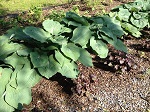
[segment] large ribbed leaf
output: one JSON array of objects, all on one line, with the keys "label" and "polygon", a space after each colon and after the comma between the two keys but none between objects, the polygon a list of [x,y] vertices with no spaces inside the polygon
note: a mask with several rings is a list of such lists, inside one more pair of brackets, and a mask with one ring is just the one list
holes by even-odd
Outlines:
[{"label": "large ribbed leaf", "polygon": [[78,69],[76,64],[62,55],[59,51],[55,51],[55,57],[59,63],[60,63],[61,67],[59,71],[62,75],[67,77],[70,78],[76,78],[78,74]]},{"label": "large ribbed leaf", "polygon": [[1,35],[3,36],[0,36],[0,46],[2,46],[4,44],[9,42],[9,38],[5,35]]},{"label": "large ribbed leaf", "polygon": [[108,42],[108,43],[112,45],[118,50],[120,50],[127,53],[127,48],[124,44],[120,39],[117,39],[117,42],[114,42],[113,40],[106,36],[102,35],[102,38]]},{"label": "large ribbed leaf", "polygon": [[115,41],[117,40],[117,38],[112,31],[112,30],[107,27],[103,26],[101,30],[100,31],[104,33]]},{"label": "large ribbed leaf", "polygon": [[140,37],[141,35],[141,34],[137,28],[132,25],[128,23],[122,23],[122,27],[127,31],[129,31],[132,35],[136,37]]},{"label": "large ribbed leaf", "polygon": [[62,75],[67,77],[68,78],[77,78],[79,72],[78,69],[77,65],[73,62],[67,62],[69,63],[65,63],[59,71]]},{"label": "large ribbed leaf", "polygon": [[[120,22],[114,18],[111,18],[110,21],[107,23],[107,28],[112,31],[111,31],[115,37],[119,37],[120,38],[121,36],[124,35],[123,29],[121,28]],[[111,36],[110,38],[112,38]],[[110,22],[111,21],[111,22]],[[107,33],[107,32],[106,32]],[[107,35],[107,34],[106,35]]]},{"label": "large ribbed leaf", "polygon": [[6,86],[8,83],[10,79],[11,75],[13,71],[12,70],[8,68],[4,68],[4,69],[0,67],[0,112],[11,112],[15,109],[9,105],[5,102],[4,97],[6,93],[5,90],[6,90]]},{"label": "large ribbed leaf", "polygon": [[88,66],[93,66],[91,54],[90,56],[90,53],[87,53],[89,52],[84,49],[80,49],[80,57],[78,59],[83,65]]},{"label": "large ribbed leaf", "polygon": [[71,41],[73,41],[73,42],[78,44],[82,46],[82,47],[85,46],[88,42],[91,36],[91,32],[88,26],[79,26],[81,27],[77,27],[73,32],[73,38],[72,36]]},{"label": "large ribbed leaf", "polygon": [[5,102],[4,97],[0,97],[0,112],[13,112],[14,110],[14,108],[12,106],[8,105],[9,104]]},{"label": "large ribbed leaf", "polygon": [[5,97],[5,99],[7,103],[15,108],[19,108],[21,106],[19,105],[28,104],[30,103],[32,99],[31,94],[31,88],[23,87],[25,88],[16,88],[16,89],[12,87],[9,85],[7,85]]},{"label": "large ribbed leaf", "polygon": [[149,20],[145,18],[139,19],[134,19],[132,16],[130,20],[132,23],[132,24],[141,29],[145,27],[147,25],[148,21]]},{"label": "large ribbed leaf", "polygon": [[54,43],[56,43],[60,45],[66,45],[68,41],[66,37],[65,39],[65,36],[56,36],[53,38],[49,38],[49,40],[50,40]]},{"label": "large ribbed leaf", "polygon": [[46,40],[49,36],[50,37],[49,33],[44,31],[43,29],[31,26],[27,27],[22,31],[25,33],[25,34],[36,40],[41,42],[42,43],[46,42]]},{"label": "large ribbed leaf", "polygon": [[38,67],[42,67],[46,65],[47,65],[48,61],[48,57],[45,53],[41,54],[43,53],[34,52],[31,52],[30,55],[31,61],[33,65],[36,69]]},{"label": "large ribbed leaf", "polygon": [[128,9],[119,8],[119,12],[118,13],[119,19],[125,21],[129,21],[129,18],[131,14],[128,10]]},{"label": "large ribbed leaf", "polygon": [[108,48],[106,44],[101,40],[95,40],[93,36],[90,40],[90,45],[95,52],[97,52],[97,54],[98,54],[100,58],[106,58],[108,54]]},{"label": "large ribbed leaf", "polygon": [[45,78],[50,78],[51,77],[57,73],[61,67],[61,66],[53,57],[53,55],[51,55],[50,57],[49,55],[49,59],[46,65],[42,67],[39,67],[38,70],[42,76],[47,77]]},{"label": "large ribbed leaf", "polygon": [[58,51],[55,51],[55,57],[57,61],[58,61],[61,66],[62,66],[66,63],[68,63],[72,60],[67,59],[63,54]]},{"label": "large ribbed leaf", "polygon": [[2,97],[5,91],[6,87],[6,86],[8,83],[10,79],[11,75],[13,71],[12,70],[8,68],[4,68],[4,69],[0,67],[0,97]]},{"label": "large ribbed leaf", "polygon": [[30,64],[29,59],[28,61],[27,57],[21,57],[19,56],[15,53],[5,59],[5,63],[9,64],[15,68],[17,68],[15,67],[19,65],[22,66],[25,64]]},{"label": "large ribbed leaf", "polygon": [[74,21],[86,26],[90,25],[89,24],[87,20],[85,18],[81,17],[73,12],[67,12],[66,14],[66,18],[71,19],[75,20]]},{"label": "large ribbed leaf", "polygon": [[103,24],[104,24],[102,28],[98,29],[102,32],[106,34],[104,35],[110,36],[108,37],[112,38],[115,42],[117,39],[118,36],[119,38],[124,34],[123,29],[122,29],[119,21],[118,21],[114,18],[112,18],[108,16],[102,16],[103,20]]},{"label": "large ribbed leaf", "polygon": [[46,20],[43,22],[43,26],[46,31],[47,31],[52,35],[58,35],[65,32],[71,32],[71,29],[66,27],[65,27],[58,22],[57,21],[49,20],[50,19]]},{"label": "large ribbed leaf", "polygon": [[30,50],[32,49],[22,45],[17,51],[17,54],[20,56],[28,56],[32,50]]},{"label": "large ribbed leaf", "polygon": [[17,66],[20,68],[15,69],[15,72],[14,70],[11,76],[11,78],[9,82],[9,85],[14,88],[17,88],[18,84],[17,83],[17,74],[18,70],[19,70],[23,67],[21,66]]},{"label": "large ribbed leaf", "polygon": [[61,31],[62,26],[59,22],[51,20],[45,20],[43,23],[43,25],[44,29],[53,35],[58,35]]},{"label": "large ribbed leaf", "polygon": [[62,46],[61,51],[68,57],[75,61],[77,61],[78,57],[79,59],[80,53],[80,48],[74,44],[72,43],[68,43],[66,46]]},{"label": "large ribbed leaf", "polygon": [[17,77],[17,83],[19,88],[31,87],[35,85],[36,83],[40,81],[41,78],[34,69],[32,69],[29,67],[25,65],[19,72],[18,70]]},{"label": "large ribbed leaf", "polygon": [[94,21],[94,23],[103,25],[104,23],[104,21],[102,17],[94,17],[90,19],[93,21]]},{"label": "large ribbed leaf", "polygon": [[23,31],[23,28],[17,27],[15,27],[7,31],[7,35],[6,33],[7,38],[13,39],[12,38],[20,40],[30,40],[30,36],[26,35]]},{"label": "large ribbed leaf", "polygon": [[0,58],[3,59],[5,58],[10,54],[14,52],[21,47],[20,46],[20,45],[16,43],[6,43],[1,46],[0,47]]}]

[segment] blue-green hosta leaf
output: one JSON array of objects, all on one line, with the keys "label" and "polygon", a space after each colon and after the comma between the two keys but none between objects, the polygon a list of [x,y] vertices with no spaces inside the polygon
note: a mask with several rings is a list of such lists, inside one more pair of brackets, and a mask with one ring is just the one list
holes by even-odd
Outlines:
[{"label": "blue-green hosta leaf", "polygon": [[12,87],[9,85],[7,85],[5,97],[5,101],[11,106],[17,109],[19,105],[17,104],[23,104],[21,105],[26,104],[28,105],[31,101],[32,100],[31,93],[31,88],[23,87],[25,88],[16,88],[16,89]]},{"label": "blue-green hosta leaf", "polygon": [[81,27],[77,27],[73,32],[73,38],[72,36],[71,41],[73,41],[73,42],[78,44],[82,46],[85,46],[88,42],[91,37],[91,32],[88,26],[79,26]]},{"label": "blue-green hosta leaf", "polygon": [[45,66],[48,62],[48,57],[45,53],[41,54],[43,53],[34,52],[31,52],[30,55],[31,61],[35,69],[36,68]]},{"label": "blue-green hosta leaf", "polygon": [[0,112],[14,112],[15,109],[7,103],[5,102],[5,98],[4,97],[0,97]]},{"label": "blue-green hosta leaf", "polygon": [[16,43],[6,43],[1,46],[0,47],[0,58],[3,59],[5,58],[10,54],[14,52],[16,52],[16,50],[20,48],[20,45]]},{"label": "blue-green hosta leaf", "polygon": [[[90,30],[95,31],[93,30],[98,30],[102,28],[103,24],[92,23],[90,26]],[[94,33],[93,31],[92,33]]]},{"label": "blue-green hosta leaf", "polygon": [[62,21],[63,23],[68,24],[68,22],[71,21],[66,18],[63,18]]},{"label": "blue-green hosta leaf", "polygon": [[66,37],[65,39],[65,36],[57,36],[53,38],[48,38],[54,43],[56,43],[60,45],[66,45],[68,41]]},{"label": "blue-green hosta leaf", "polygon": [[58,49],[58,47],[54,45],[51,45],[47,47],[41,47],[42,50],[47,51],[53,51]]},{"label": "blue-green hosta leaf", "polygon": [[[107,26],[111,31],[112,32],[114,36],[118,37],[122,37],[120,36],[124,35],[123,29],[121,28],[120,21],[116,20],[115,17],[112,17],[111,20],[113,22],[108,23]],[[107,32],[106,31],[106,33],[107,33]]]},{"label": "blue-green hosta leaf", "polygon": [[132,5],[137,8],[137,9],[142,10],[142,9],[144,6],[145,5],[143,1],[146,1],[144,0],[140,1],[142,0],[136,0],[135,3],[134,1]]},{"label": "blue-green hosta leaf", "polygon": [[0,87],[1,85],[0,90],[0,97],[2,97],[5,91],[6,87],[6,86],[8,83],[11,77],[11,75],[13,71],[9,68],[1,68],[0,66]]},{"label": "blue-green hosta leaf", "polygon": [[124,44],[120,39],[117,39],[117,42],[114,42],[113,40],[106,36],[102,35],[102,38],[108,42],[108,43],[112,45],[118,50],[120,50],[127,53],[127,48]]},{"label": "blue-green hosta leaf", "polygon": [[9,68],[1,68],[0,66],[0,87],[1,85],[0,90],[0,112],[10,112],[14,111],[14,108],[9,105],[5,102],[5,97],[4,97],[6,93],[5,91],[6,89],[7,84],[8,84],[11,77],[11,75],[13,71]]},{"label": "blue-green hosta leaf", "polygon": [[95,22],[93,23],[100,24],[104,24],[104,21],[102,17],[92,17],[91,20]]},{"label": "blue-green hosta leaf", "polygon": [[102,16],[100,21],[104,20],[103,21],[103,23],[101,24],[103,24],[102,28],[98,28],[100,29],[98,30],[102,32],[106,34],[104,35],[108,35],[111,39],[112,37],[115,42],[117,39],[117,37],[121,37],[124,33],[123,34],[123,29],[122,29],[119,21],[114,18],[116,17]]},{"label": "blue-green hosta leaf", "polygon": [[104,33],[115,41],[117,41],[117,37],[114,35],[114,31],[113,33],[111,28],[110,30],[107,26],[106,28],[104,25],[100,31]]},{"label": "blue-green hosta leaf", "polygon": [[120,7],[123,9],[123,8],[126,9],[131,10],[133,6],[133,3],[126,3],[128,4],[123,4],[124,7]]},{"label": "blue-green hosta leaf", "polygon": [[4,68],[0,67],[0,77],[1,79],[3,69]]},{"label": "blue-green hosta leaf", "polygon": [[23,40],[29,40],[30,38],[31,37],[27,35],[23,32],[23,28],[17,27],[15,27],[11,29],[7,31],[7,32],[6,36],[11,39],[14,38],[14,39]]},{"label": "blue-green hosta leaf", "polygon": [[68,24],[69,27],[70,25],[78,27],[78,26],[82,26],[83,25],[75,21],[69,21]]},{"label": "blue-green hosta leaf", "polygon": [[5,35],[1,35],[3,36],[0,36],[0,46],[1,46],[9,42],[9,38]]},{"label": "blue-green hosta leaf", "polygon": [[[116,38],[115,37],[117,37],[120,38],[121,36],[123,36],[124,33],[123,30],[120,26],[117,26],[117,25],[112,25],[112,26],[109,26],[109,29],[112,29],[111,31],[113,33],[114,36],[114,38],[113,38],[115,40]],[[115,38],[115,39],[114,38]]]},{"label": "blue-green hosta leaf", "polygon": [[148,17],[148,28],[150,28],[150,14]]},{"label": "blue-green hosta leaf", "polygon": [[136,19],[132,17],[131,16],[130,20],[134,26],[135,26],[141,29],[147,26],[148,24],[148,19],[146,18]]},{"label": "blue-green hosta leaf", "polygon": [[38,81],[39,83],[39,81],[41,78],[37,72],[36,73],[35,69],[31,69],[31,68],[25,65],[21,70],[17,72],[17,80],[18,88],[33,87]]},{"label": "blue-green hosta leaf", "polygon": [[133,11],[133,16],[135,19],[139,19],[143,18],[141,14],[140,15],[138,11],[138,13],[134,12]]},{"label": "blue-green hosta leaf", "polygon": [[18,84],[17,83],[17,71],[20,69],[15,69],[15,72],[14,70],[11,76],[11,78],[9,82],[9,85],[14,88],[17,88]]},{"label": "blue-green hosta leaf", "polygon": [[143,11],[150,11],[150,6],[149,8],[150,2],[150,0],[146,0],[142,2],[144,2],[143,9]]},{"label": "blue-green hosta leaf", "polygon": [[81,17],[75,13],[73,12],[67,12],[66,14],[66,18],[71,19],[72,19],[77,22],[82,24],[83,25],[88,26],[89,24],[87,20],[85,18]]},{"label": "blue-green hosta leaf", "polygon": [[116,17],[118,13],[119,12],[110,12],[109,15],[109,17],[117,19],[116,18]]},{"label": "blue-green hosta leaf", "polygon": [[[110,13],[110,18],[111,22],[110,23],[112,24],[106,24],[112,26],[113,24],[116,28],[117,26],[117,29],[122,30],[121,26],[120,21],[116,19],[117,14],[113,13],[116,15],[111,15]],[[112,17],[111,18],[111,16],[112,16]]]},{"label": "blue-green hosta leaf", "polygon": [[69,43],[65,46],[62,46],[61,50],[66,56],[70,58],[74,61],[77,61],[78,57],[79,59],[80,53],[80,48],[74,44],[73,43]]},{"label": "blue-green hosta leaf", "polygon": [[[136,2],[130,2],[126,4],[123,4],[124,7],[122,8],[126,8],[130,11],[133,12],[137,12],[141,10],[143,6],[143,3],[141,1],[141,0],[139,2],[134,1]],[[143,1],[145,0],[142,0]],[[140,4],[140,2],[141,2],[141,3]]]},{"label": "blue-green hosta leaf", "polygon": [[31,50],[31,49],[24,46],[20,47],[17,51],[17,54],[20,56],[28,56],[30,54]]},{"label": "blue-green hosta leaf", "polygon": [[43,29],[31,26],[27,26],[29,27],[26,27],[23,31],[25,34],[38,41],[42,43],[46,42],[47,38],[51,37],[50,36],[50,34],[49,33],[44,31]]},{"label": "blue-green hosta leaf", "polygon": [[99,40],[95,40],[93,36],[90,40],[90,45],[95,52],[97,52],[97,53],[100,58],[106,58],[108,54],[108,47],[107,46],[103,41]]},{"label": "blue-green hosta leaf", "polygon": [[49,78],[52,77],[54,75],[60,70],[61,66],[53,57],[53,55],[50,55],[49,57],[49,61],[45,66],[41,67],[38,68],[38,70],[42,76],[47,77],[45,78]]},{"label": "blue-green hosta leaf", "polygon": [[63,54],[58,51],[55,51],[55,57],[59,64],[62,66],[66,63],[70,63],[71,60],[67,59]]},{"label": "blue-green hosta leaf", "polygon": [[15,53],[5,59],[4,62],[8,64],[9,64],[15,68],[16,68],[16,66],[20,65],[21,67],[25,64],[30,64],[29,59],[28,61],[27,57],[21,57],[19,56]]},{"label": "blue-green hosta leaf", "polygon": [[140,37],[141,35],[141,34],[137,28],[132,25],[128,23],[121,23],[122,27],[127,31],[131,33],[132,35],[136,37]]},{"label": "blue-green hosta leaf", "polygon": [[64,64],[60,70],[59,69],[59,73],[63,74],[62,75],[67,77],[68,78],[76,78],[79,72],[78,69],[77,65],[73,62],[69,62],[67,63],[68,62],[64,63]]},{"label": "blue-green hosta leaf", "polygon": [[140,9],[134,5],[136,3],[130,2],[132,3],[128,3],[123,5],[124,7],[122,8],[126,8],[131,12],[139,12],[137,11],[142,10]]},{"label": "blue-green hosta leaf", "polygon": [[80,57],[78,59],[82,64],[89,67],[89,66],[93,66],[92,59],[90,53],[84,49],[80,49]]},{"label": "blue-green hosta leaf", "polygon": [[64,32],[69,33],[73,31],[69,28],[63,26],[61,30],[62,33],[66,33]]},{"label": "blue-green hosta leaf", "polygon": [[119,19],[127,22],[129,21],[129,18],[131,14],[128,10],[129,9],[126,9],[120,8],[118,13]]},{"label": "blue-green hosta leaf", "polygon": [[61,33],[62,26],[59,22],[51,20],[47,19],[49,20],[45,20],[42,24],[45,30],[49,32],[50,34],[55,35],[59,35],[57,34]]}]

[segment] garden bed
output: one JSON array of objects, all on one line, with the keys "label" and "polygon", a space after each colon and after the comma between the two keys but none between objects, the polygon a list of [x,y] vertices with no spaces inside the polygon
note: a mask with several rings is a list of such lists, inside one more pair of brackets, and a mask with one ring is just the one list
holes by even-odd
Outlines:
[{"label": "garden bed", "polygon": [[[91,53],[93,60],[94,67],[86,67],[79,63],[78,62],[78,67],[80,72],[78,78],[74,79],[70,79],[63,76],[59,74],[57,74],[49,79],[42,78],[40,82],[32,88],[32,93],[33,99],[30,105],[24,105],[22,112],[30,112],[28,111],[37,112],[109,112],[122,111],[145,112],[150,110],[150,29],[145,28],[142,32],[141,38],[136,38],[129,35],[124,37],[124,42],[128,49],[128,54],[116,50],[111,46],[109,46],[110,51],[108,57],[105,59],[101,59],[95,55]],[[71,6],[66,7],[66,6],[62,6],[54,7],[54,9],[50,9],[44,10],[45,15],[49,10],[70,10]],[[111,7],[117,6],[117,5],[122,3],[118,1],[115,1],[110,5],[107,1],[105,5],[106,11],[109,11]],[[96,15],[98,10],[89,9],[88,15],[92,15],[92,16]],[[77,4],[81,6],[79,8],[83,14],[88,8],[84,9],[82,6],[85,6],[82,4]],[[125,59],[130,61],[130,64],[120,62]],[[2,30],[3,33],[6,29]]]},{"label": "garden bed", "polygon": [[[107,112],[113,111],[111,112],[118,111],[135,111],[142,112],[150,110],[150,34],[149,29],[145,29],[142,33],[142,38],[138,39],[129,35],[127,36],[125,41],[124,41],[128,48],[130,54],[122,54],[116,58],[116,63],[111,62],[109,57],[103,60],[93,55],[94,67],[86,67],[79,63],[78,64],[80,72],[79,77],[73,80],[63,77],[59,74],[57,74],[48,80],[43,78],[32,90],[33,94],[33,100],[29,106],[25,106],[24,111],[32,110],[34,112],[75,112]],[[119,64],[119,57],[125,57],[132,61],[132,68],[127,71],[115,70],[114,66],[117,64],[123,68],[127,66]],[[119,54],[121,52],[114,50],[110,45],[111,53]],[[114,1],[113,6],[121,3],[117,1]],[[97,12],[91,11],[91,15]],[[106,8],[110,7],[109,4]],[[109,62],[111,64],[108,66]]]}]

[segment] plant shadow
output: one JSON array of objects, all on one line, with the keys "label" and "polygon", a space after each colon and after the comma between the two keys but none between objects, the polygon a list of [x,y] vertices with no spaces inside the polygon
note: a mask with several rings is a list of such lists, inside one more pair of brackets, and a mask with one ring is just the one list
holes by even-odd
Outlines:
[{"label": "plant shadow", "polygon": [[72,89],[75,85],[71,79],[70,78],[66,78],[66,77],[61,75],[61,74],[58,73],[49,79],[52,81],[57,81],[59,84],[60,85],[64,88],[62,89],[66,94],[71,95],[73,94]]}]

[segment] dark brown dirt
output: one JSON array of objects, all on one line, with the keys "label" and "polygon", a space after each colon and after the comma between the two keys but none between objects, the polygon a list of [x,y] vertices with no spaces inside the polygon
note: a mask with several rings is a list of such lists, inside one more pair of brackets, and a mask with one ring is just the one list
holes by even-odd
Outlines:
[{"label": "dark brown dirt", "polygon": [[[44,78],[36,85],[32,89],[33,99],[29,106],[25,105],[22,112],[146,112],[150,111],[150,29],[144,29],[142,33],[142,38],[138,39],[131,36],[126,36],[124,41],[128,48],[129,53],[127,54],[122,53],[121,55],[117,55],[121,53],[121,52],[114,50],[110,45],[110,54],[113,54],[119,58],[115,58],[115,62],[110,60],[110,56],[104,60],[101,59],[91,54],[93,58],[94,67],[86,67],[79,63],[78,64],[79,69],[80,73],[77,79],[68,79],[64,77],[59,74],[57,74],[48,80]],[[80,9],[82,14],[88,9],[89,11],[88,15],[97,15],[100,11],[100,7],[93,11],[89,8],[85,8],[84,4],[81,4]],[[67,5],[63,6],[60,6],[45,10],[45,15],[50,10],[67,10],[71,9],[72,5]],[[105,7],[106,11],[109,11],[111,7],[117,6],[117,5],[123,3],[116,0],[111,4],[106,0]],[[131,61],[131,66],[128,69],[127,64],[119,64],[120,59],[119,56],[125,57]],[[119,65],[121,68],[116,70],[115,69],[115,65]],[[120,70],[125,67],[127,67],[127,70]],[[127,3],[128,1],[123,0]]]}]

